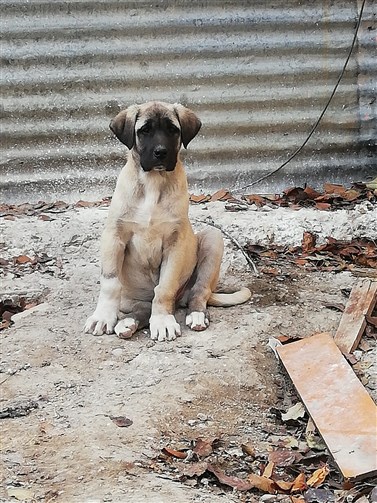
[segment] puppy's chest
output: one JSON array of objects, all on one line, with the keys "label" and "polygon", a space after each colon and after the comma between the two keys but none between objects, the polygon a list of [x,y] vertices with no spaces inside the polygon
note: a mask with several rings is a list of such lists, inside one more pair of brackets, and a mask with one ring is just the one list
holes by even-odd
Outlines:
[{"label": "puppy's chest", "polygon": [[129,217],[129,224],[132,228],[132,236],[128,248],[128,252],[138,257],[138,262],[147,266],[153,269],[159,267],[162,259],[164,249],[168,244],[179,226],[179,219],[175,213],[170,211],[167,205],[152,194],[140,202],[133,210]]},{"label": "puppy's chest", "polygon": [[158,234],[161,238],[166,234],[170,234],[178,219],[173,208],[162,199],[159,193],[150,192],[133,209],[133,217],[132,219],[135,225],[135,233],[142,234],[144,235],[146,239],[154,239],[155,234]]}]

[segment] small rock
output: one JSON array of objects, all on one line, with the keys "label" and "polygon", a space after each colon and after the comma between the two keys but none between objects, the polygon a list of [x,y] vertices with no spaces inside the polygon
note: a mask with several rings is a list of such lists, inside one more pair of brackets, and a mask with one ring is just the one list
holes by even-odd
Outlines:
[{"label": "small rock", "polygon": [[260,500],[259,498],[260,503],[272,503],[276,501],[276,496],[274,495],[266,494],[262,496],[261,496]]},{"label": "small rock", "polygon": [[201,421],[206,421],[208,420],[208,416],[206,414],[202,413],[198,413],[197,416],[197,418]]}]

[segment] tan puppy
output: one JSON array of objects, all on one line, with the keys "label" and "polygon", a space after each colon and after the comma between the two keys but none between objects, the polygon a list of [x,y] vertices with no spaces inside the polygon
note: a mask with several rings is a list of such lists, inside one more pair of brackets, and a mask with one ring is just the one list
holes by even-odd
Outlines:
[{"label": "tan puppy", "polygon": [[181,332],[174,315],[177,303],[188,305],[187,325],[194,330],[205,330],[208,326],[207,305],[229,306],[245,302],[250,298],[250,292],[246,287],[233,294],[215,294],[223,251],[223,242],[220,230],[209,228],[195,235],[188,218],[189,197],[185,172],[179,157],[179,151],[182,144],[186,147],[199,131],[202,123],[192,111],[179,104],[170,104],[159,102],[151,102],[138,106],[132,106],[118,114],[110,124],[111,130],[130,150],[127,162],[120,174],[112,200],[101,243],[101,287],[97,306],[93,315],[86,321],[85,332],[97,335],[114,332],[122,338],[128,338],[139,328],[150,326],[151,338],[159,341],[175,339]]}]

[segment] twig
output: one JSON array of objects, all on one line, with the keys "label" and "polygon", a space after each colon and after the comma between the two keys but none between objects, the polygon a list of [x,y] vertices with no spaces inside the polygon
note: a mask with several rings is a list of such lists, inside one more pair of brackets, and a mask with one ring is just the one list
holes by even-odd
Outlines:
[{"label": "twig", "polygon": [[255,275],[258,276],[259,274],[255,264],[254,263],[244,250],[240,243],[230,234],[226,231],[219,225],[207,220],[193,219],[196,221],[216,228],[220,230],[228,239],[232,241],[241,252],[244,256],[247,262],[251,267]]},{"label": "twig", "polygon": [[0,380],[0,385],[4,384],[12,375],[13,375],[15,374],[11,374],[9,375],[4,379],[1,381]]}]

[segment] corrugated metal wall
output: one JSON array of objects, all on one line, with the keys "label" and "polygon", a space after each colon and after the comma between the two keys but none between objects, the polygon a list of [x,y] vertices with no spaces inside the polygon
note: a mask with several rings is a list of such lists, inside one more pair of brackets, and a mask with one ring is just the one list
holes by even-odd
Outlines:
[{"label": "corrugated metal wall", "polygon": [[[2,95],[2,199],[11,202],[78,198],[91,199],[111,194],[117,174],[124,163],[125,149],[111,134],[108,128],[109,119],[128,104],[155,99],[183,103],[193,108],[203,120],[202,132],[190,145],[185,160],[192,189],[196,191],[244,185],[279,165],[303,141],[330,95],[351,44],[360,3],[355,0],[213,1],[156,0],[152,1],[40,0],[2,0],[0,4],[3,39],[1,87]],[[359,41],[340,87],[320,127],[305,150],[280,173],[252,190],[277,191],[292,183],[338,181],[366,178],[376,167],[376,79],[374,0],[367,0]]]}]

